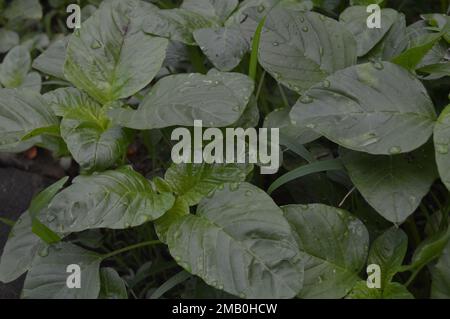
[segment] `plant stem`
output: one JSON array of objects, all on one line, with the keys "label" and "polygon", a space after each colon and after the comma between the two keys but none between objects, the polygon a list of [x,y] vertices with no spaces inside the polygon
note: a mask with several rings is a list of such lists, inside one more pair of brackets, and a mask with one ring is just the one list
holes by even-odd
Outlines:
[{"label": "plant stem", "polygon": [[8,226],[13,227],[15,224],[15,222],[9,219],[0,217],[0,222],[1,222]]},{"label": "plant stem", "polygon": [[143,242],[125,247],[106,254],[102,256],[102,259],[106,259],[117,255],[131,250],[147,246],[162,244],[162,242],[158,240],[151,240],[153,241],[149,241]]},{"label": "plant stem", "polygon": [[422,270],[423,266],[421,266],[419,267],[413,271],[411,275],[405,284],[406,288],[407,287],[413,282],[416,277],[420,272]]},{"label": "plant stem", "polygon": [[261,91],[264,81],[266,73],[266,71],[264,70],[260,78],[256,94],[255,98],[256,100],[257,101],[261,92]]},{"label": "plant stem", "polygon": [[285,104],[285,107],[289,107],[289,103],[285,93],[280,83],[278,81],[277,83],[278,87],[284,104]]}]

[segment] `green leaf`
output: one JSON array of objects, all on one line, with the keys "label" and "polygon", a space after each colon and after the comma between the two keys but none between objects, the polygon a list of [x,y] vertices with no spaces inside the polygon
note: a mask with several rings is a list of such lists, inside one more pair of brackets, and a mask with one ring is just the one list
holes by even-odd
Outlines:
[{"label": "green leaf", "polygon": [[428,52],[434,47],[437,42],[441,39],[442,35],[441,33],[434,33],[436,34],[431,34],[424,36],[426,37],[419,42],[421,43],[411,48],[410,48],[401,54],[392,59],[392,63],[393,62],[409,70],[415,70],[415,69],[423,59]]},{"label": "green leaf", "polygon": [[127,289],[124,281],[119,275],[115,269],[110,267],[100,268],[100,290],[99,294],[98,299],[128,299]]},{"label": "green leaf", "polygon": [[65,37],[64,39],[58,40],[53,43],[41,54],[33,61],[32,67],[42,72],[53,76],[60,79],[64,79],[64,65],[66,57],[67,46],[69,42],[69,37]]},{"label": "green leaf", "polygon": [[366,12],[367,6],[353,6],[347,8],[340,16],[340,20],[353,35],[355,37],[357,45],[357,55],[360,57],[365,55],[377,45],[383,38],[390,29],[398,17],[397,11],[389,8],[381,10],[381,28],[373,28],[371,29],[367,27],[367,22],[368,18],[372,13]]},{"label": "green leaf", "polygon": [[42,96],[29,90],[4,89],[0,89],[0,151],[21,151],[27,149],[35,143],[40,141],[40,137],[29,140],[25,142],[21,142],[22,137],[36,129],[59,124],[58,120],[51,110]]},{"label": "green leaf", "polygon": [[43,240],[46,244],[52,244],[60,241],[61,237],[48,228],[47,226],[40,222],[38,218],[41,216],[43,210],[47,207],[49,203],[57,193],[63,188],[67,181],[68,181],[69,177],[64,177],[58,181],[48,187],[43,191],[38,194],[31,202],[28,210],[30,215],[32,219],[32,231]]},{"label": "green leaf", "polygon": [[79,176],[73,180],[72,185],[57,194],[52,201],[45,212],[45,216],[51,229],[62,232],[79,232],[87,229],[102,228],[120,229],[137,226],[160,217],[173,206],[174,198],[170,193],[157,194],[152,188],[151,183],[130,167],[126,166],[115,170],[107,171],[89,176]]},{"label": "green leaf", "polygon": [[448,230],[438,232],[424,240],[418,247],[414,253],[412,259],[412,263],[410,267],[413,269],[419,269],[432,261],[436,259],[441,255],[450,239],[450,228],[446,229]]},{"label": "green leaf", "polygon": [[420,149],[409,154],[405,154],[392,156],[373,156],[373,155],[349,151],[343,151],[342,160],[354,185],[371,206],[386,219],[396,224],[401,224],[417,209],[420,204],[423,197],[429,192],[430,188],[437,176],[431,145],[427,143],[426,147]]},{"label": "green leaf", "polygon": [[25,79],[31,66],[31,59],[30,54],[25,46],[17,46],[10,50],[7,54],[3,60],[3,62],[0,66],[0,83],[6,88],[16,88],[21,86]]},{"label": "green leaf", "polygon": [[222,27],[199,29],[193,33],[195,40],[203,52],[217,69],[224,71],[230,71],[236,67],[240,62],[245,53],[248,51],[249,47],[248,43],[242,35],[238,27]]},{"label": "green leaf", "polygon": [[195,45],[195,41],[193,37],[193,31],[200,29],[214,27],[218,27],[218,23],[212,19],[187,10],[178,8],[166,10],[160,10],[154,7],[152,10],[148,10],[148,12],[143,23],[142,30],[147,33],[177,41],[190,45]]},{"label": "green leaf", "polygon": [[165,174],[165,179],[169,184],[174,192],[180,197],[185,200],[189,206],[193,206],[199,203],[201,199],[209,194],[219,187],[226,183],[237,183],[245,181],[246,177],[254,167],[249,164],[185,164],[172,164]]},{"label": "green leaf", "polygon": [[28,19],[39,20],[43,17],[42,8],[40,4],[39,0],[13,0],[4,12],[4,15],[7,19],[12,20],[18,19],[19,20]]},{"label": "green leaf", "polygon": [[14,31],[8,30],[4,28],[0,28],[0,53],[4,53],[9,51],[10,49],[19,44],[19,35]]},{"label": "green leaf", "polygon": [[178,219],[190,213],[189,206],[187,202],[181,197],[177,197],[173,206],[173,207],[168,210],[163,216],[154,221],[155,229],[159,239],[160,240],[165,243],[167,243],[167,233],[171,225]]},{"label": "green leaf", "polygon": [[433,266],[431,271],[432,275],[431,298],[440,299],[450,299],[450,242],[448,242],[441,255],[437,263]]},{"label": "green leaf", "polygon": [[439,78],[450,76],[450,62],[445,62],[441,63],[437,63],[428,65],[420,68],[416,70],[418,73],[424,73],[429,74],[422,79],[426,80],[432,80],[441,79]]},{"label": "green leaf", "polygon": [[436,161],[441,179],[442,181],[447,187],[450,191],[450,154],[449,150],[450,140],[450,105],[448,105],[440,115],[434,128],[434,141]]},{"label": "green leaf", "polygon": [[245,75],[237,73],[222,73],[212,69],[206,76],[198,73],[171,75],[160,80],[141,103],[137,110],[125,109],[110,110],[109,114],[115,122],[122,126],[138,129],[145,129],[160,128],[177,125],[184,126],[194,126],[194,120],[203,120],[203,127],[221,127],[230,125],[237,121],[243,113],[253,91],[254,87],[253,81]]},{"label": "green leaf", "polygon": [[287,173],[280,177],[271,184],[268,190],[269,195],[270,194],[277,189],[287,183],[298,178],[311,174],[319,172],[334,170],[339,170],[343,169],[341,161],[336,159],[331,160],[325,160],[307,164],[299,167]]},{"label": "green leaf", "polygon": [[313,204],[309,205],[290,205],[282,207],[285,215],[295,233],[302,256],[306,261],[305,265],[304,286],[298,296],[302,298],[340,298],[345,296],[353,287],[359,278],[358,275],[365,264],[368,250],[369,235],[364,224],[344,210],[320,204]]},{"label": "green leaf", "polygon": [[293,143],[303,145],[311,142],[321,137],[319,134],[306,127],[302,126],[292,123],[292,122],[289,116],[291,109],[290,107],[286,107],[281,109],[277,109],[267,115],[264,122],[264,127],[273,128],[279,128],[280,140],[280,144],[286,146]]},{"label": "green leaf", "polygon": [[267,194],[250,184],[244,183],[237,187],[227,185],[222,189],[217,190],[214,196],[201,202],[198,207],[196,215],[187,215],[176,220],[169,229],[167,239],[170,252],[177,262],[190,273],[198,276],[210,285],[242,298],[292,298],[301,290],[303,278],[303,263],[291,230],[281,211]]},{"label": "green leaf", "polygon": [[[299,125],[308,127],[323,135],[332,141],[347,148],[372,154],[397,154],[411,151],[426,143],[431,136],[436,117],[433,104],[423,84],[401,67],[388,62],[376,62],[353,66],[337,72],[309,90],[296,104],[291,111],[291,118]],[[403,89],[397,89],[400,82]]]},{"label": "green leaf", "polygon": [[37,235],[33,233],[31,229],[32,225],[31,217],[28,211],[25,211],[21,216],[12,229],[9,235],[9,237],[3,249],[3,253],[0,260],[0,282],[8,283],[13,281],[19,277],[29,269],[34,257],[38,251],[44,244]]},{"label": "green leaf", "polygon": [[48,99],[52,107],[58,115],[63,115],[60,129],[61,135],[73,157],[84,171],[91,171],[95,170],[100,171],[111,167],[121,159],[123,158],[128,142],[128,138],[124,130],[120,127],[111,123],[106,114],[106,109],[96,102],[86,94],[74,88],[62,88],[47,94]]},{"label": "green leaf", "polygon": [[408,45],[409,40],[407,34],[406,21],[404,13],[399,13],[395,21],[392,26],[383,38],[367,55],[369,58],[373,58],[385,61],[391,60],[392,58],[401,54]]},{"label": "green leaf", "polygon": [[414,297],[407,289],[407,288],[399,283],[389,283],[384,290],[373,288],[368,288],[366,281],[359,281],[351,292],[346,298],[349,299],[414,299]]},{"label": "green leaf", "polygon": [[[100,290],[100,281],[99,268],[101,260],[100,256],[93,252],[88,251],[69,243],[60,243],[42,249],[35,258],[25,280],[22,296],[25,299],[96,299]],[[80,288],[69,288],[66,283],[70,280],[69,276],[74,273],[68,272],[68,265],[76,265],[80,266],[81,284]]]},{"label": "green leaf", "polygon": [[356,43],[353,37],[339,22],[315,12],[302,12],[290,10],[277,6],[268,14],[261,37],[259,49],[259,64],[279,82],[296,91],[301,92],[311,87],[336,71],[356,63]]},{"label": "green leaf", "polygon": [[70,37],[64,69],[65,78],[72,82],[77,87],[84,90],[99,102],[104,104],[122,98],[131,96],[146,86],[154,77],[161,67],[164,59],[168,41],[164,39],[154,37],[141,31],[143,19],[152,12],[152,5],[139,0],[104,1],[98,10],[87,20],[83,23],[82,28],[77,31]]},{"label": "green leaf", "polygon": [[381,4],[386,0],[350,0],[350,4],[351,6],[355,6],[362,5],[367,6],[371,4]]},{"label": "green leaf", "polygon": [[394,275],[399,271],[405,257],[408,246],[408,237],[401,229],[392,227],[376,238],[371,247],[368,258],[368,264],[375,264],[381,267],[381,290],[389,290],[390,283]]},{"label": "green leaf", "polygon": [[181,6],[181,8],[194,12],[206,17],[217,20],[221,22],[225,21],[235,9],[238,6],[239,2],[238,0],[184,0]]}]

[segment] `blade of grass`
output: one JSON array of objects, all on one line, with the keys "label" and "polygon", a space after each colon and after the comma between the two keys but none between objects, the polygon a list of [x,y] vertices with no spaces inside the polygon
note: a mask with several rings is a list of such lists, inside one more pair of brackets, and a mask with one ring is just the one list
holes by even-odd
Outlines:
[{"label": "blade of grass", "polygon": [[253,37],[251,54],[249,70],[249,77],[256,81],[257,68],[258,62],[258,56],[259,46],[261,35],[262,29],[265,23],[267,17],[263,17],[261,21],[259,22],[254,35]]},{"label": "blade of grass", "polygon": [[154,291],[150,297],[150,299],[157,299],[159,298],[168,291],[172,289],[174,287],[188,279],[191,275],[191,274],[185,271],[181,271],[167,280],[167,281]]},{"label": "blade of grass", "polygon": [[311,174],[319,172],[334,170],[339,170],[343,169],[343,165],[339,159],[329,160],[316,162],[305,165],[291,171],[285,174],[273,182],[270,186],[267,192],[270,194],[275,190],[287,183],[291,181],[302,177]]}]

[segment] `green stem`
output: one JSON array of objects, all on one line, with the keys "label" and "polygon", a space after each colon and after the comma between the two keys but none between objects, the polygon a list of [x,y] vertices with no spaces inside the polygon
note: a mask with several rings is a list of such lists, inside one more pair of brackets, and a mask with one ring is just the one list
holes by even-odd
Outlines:
[{"label": "green stem", "polygon": [[416,225],[412,216],[408,219],[407,220],[405,224],[405,225],[408,229],[411,235],[414,242],[416,248],[420,243],[421,241],[420,235],[417,229]]},{"label": "green stem", "polygon": [[420,272],[422,270],[423,266],[421,266],[419,267],[413,271],[411,275],[405,284],[406,288],[407,287],[414,281],[416,277]]},{"label": "green stem", "polygon": [[255,98],[256,98],[256,102],[257,101],[260,95],[261,91],[264,81],[266,73],[266,71],[264,70],[260,78],[260,79],[257,90]]},{"label": "green stem", "polygon": [[13,227],[15,224],[15,222],[11,220],[6,218],[0,217],[0,222],[1,222],[8,226]]},{"label": "green stem", "polygon": [[102,259],[106,259],[117,255],[131,250],[139,248],[153,245],[162,244],[162,242],[158,240],[151,240],[153,241],[149,241],[143,242],[125,247],[114,251],[103,255],[102,258]]},{"label": "green stem", "polygon": [[282,89],[282,85],[278,82],[277,83],[278,87],[284,104],[285,104],[285,107],[289,107],[289,103],[283,88]]}]

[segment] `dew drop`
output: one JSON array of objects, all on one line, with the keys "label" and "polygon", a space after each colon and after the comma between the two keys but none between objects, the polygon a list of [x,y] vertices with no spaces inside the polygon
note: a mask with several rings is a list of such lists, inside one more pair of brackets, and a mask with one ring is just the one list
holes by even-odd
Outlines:
[{"label": "dew drop", "polygon": [[317,126],[314,124],[310,123],[305,126],[308,128],[313,129]]},{"label": "dew drop", "polygon": [[265,6],[264,5],[260,5],[257,7],[257,11],[260,13],[261,13],[265,10]]},{"label": "dew drop", "polygon": [[300,18],[300,22],[302,23],[306,20],[305,19],[302,15]]},{"label": "dew drop", "polygon": [[436,144],[436,151],[440,154],[447,154],[449,152],[449,148],[448,144]]},{"label": "dew drop", "polygon": [[324,88],[329,88],[331,85],[330,81],[328,80],[324,80],[322,84]]},{"label": "dew drop", "polygon": [[38,255],[41,257],[47,257],[49,254],[49,246],[45,246],[43,247],[38,251]]},{"label": "dew drop", "polygon": [[300,102],[304,104],[308,104],[313,102],[313,100],[310,96],[306,95],[304,95],[300,98]]},{"label": "dew drop", "polygon": [[271,43],[274,45],[272,46],[278,46],[279,44],[279,43],[275,41],[276,42]]},{"label": "dew drop", "polygon": [[244,293],[240,293],[239,296],[240,298],[245,299],[246,298],[246,294]]},{"label": "dew drop", "polygon": [[239,183],[231,183],[230,186],[230,190],[232,191],[236,191],[239,187]]},{"label": "dew drop", "polygon": [[293,125],[297,125],[297,122],[295,120],[291,120],[291,124]]},{"label": "dew drop", "polygon": [[302,28],[303,33],[304,32],[308,32],[309,30],[310,29],[306,26]]},{"label": "dew drop", "polygon": [[91,47],[93,49],[98,49],[102,47],[102,44],[97,40],[96,40],[92,42]]},{"label": "dew drop", "polygon": [[249,197],[253,195],[251,194],[253,194],[251,190],[248,190],[245,192],[245,196]]},{"label": "dew drop", "polygon": [[397,154],[401,153],[401,148],[397,146],[393,146],[395,147],[391,147],[389,150],[389,153],[395,155],[393,154]]},{"label": "dew drop", "polygon": [[374,68],[378,70],[383,70],[384,68],[384,67],[382,63],[378,61],[374,61],[372,62],[371,62]]},{"label": "dew drop", "polygon": [[322,46],[321,48],[320,46],[319,51],[320,56],[323,56],[324,54],[324,50]]}]

